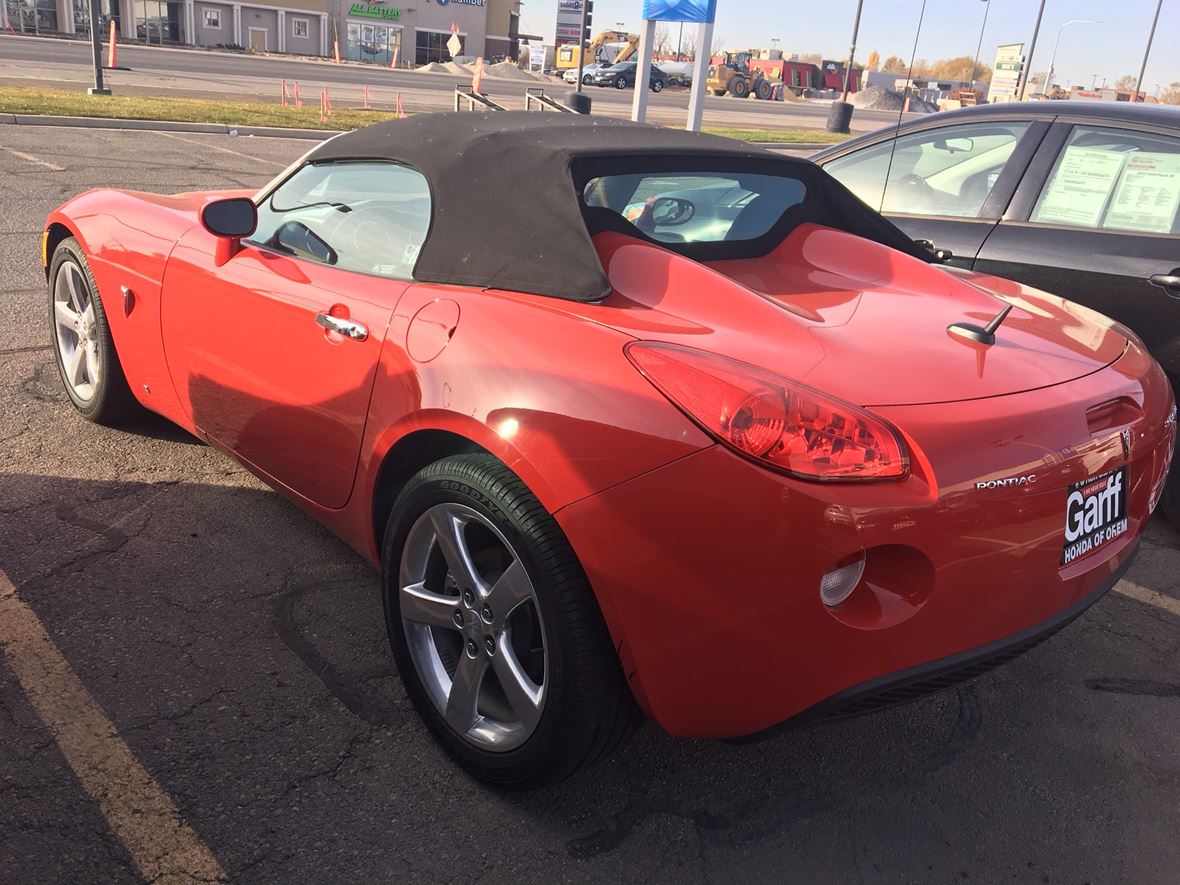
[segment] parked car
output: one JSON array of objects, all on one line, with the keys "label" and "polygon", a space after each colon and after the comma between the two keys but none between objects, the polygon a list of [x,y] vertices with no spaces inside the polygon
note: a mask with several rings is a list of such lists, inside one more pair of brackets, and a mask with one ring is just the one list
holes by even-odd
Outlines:
[{"label": "parked car", "polygon": [[[144,407],[165,416],[240,462],[379,566],[386,630],[409,698],[439,742],[474,776],[519,789],[556,781],[599,760],[628,734],[636,705],[675,736],[747,737],[783,723],[866,712],[947,687],[1007,661],[1065,624],[1106,592],[1128,568],[1161,490],[1175,441],[1175,403],[1165,375],[1132,335],[1093,311],[994,277],[945,267],[811,163],[713,136],[592,116],[501,112],[490,114],[423,114],[346,133],[321,143],[253,196],[237,191],[160,195],[112,189],[87,190],[50,214],[41,240],[53,350],[68,401],[87,419],[113,424]],[[496,206],[503,220],[491,226],[471,206]]]},{"label": "parked car", "polygon": [[[934,115],[853,139],[823,151],[811,158],[875,209],[879,209],[909,235],[950,253],[952,265],[1010,278],[1094,308],[1130,328],[1161,363],[1175,390],[1180,386],[1180,107],[1075,100],[985,105]],[[1172,472],[1164,507],[1173,525],[1180,527],[1180,469]]]},{"label": "parked car", "polygon": [[[592,83],[593,75],[607,65],[597,62],[584,64],[583,70],[582,83],[587,86]],[[574,68],[566,69],[562,75],[565,82],[576,85],[578,72],[576,67]]]},{"label": "parked car", "polygon": [[[634,87],[636,82],[638,65],[634,62],[625,62],[618,64],[604,67],[595,72],[591,81],[595,85],[601,87],[612,86],[619,89],[624,89]],[[661,92],[667,82],[667,75],[653,65],[650,69],[649,88],[654,92]]]}]

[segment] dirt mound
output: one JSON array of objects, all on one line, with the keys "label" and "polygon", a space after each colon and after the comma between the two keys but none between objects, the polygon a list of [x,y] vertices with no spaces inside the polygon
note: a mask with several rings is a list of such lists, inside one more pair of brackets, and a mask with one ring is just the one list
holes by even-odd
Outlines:
[{"label": "dirt mound", "polygon": [[415,68],[416,70],[422,72],[445,73],[449,73],[446,67],[439,63],[431,62]]},{"label": "dirt mound", "polygon": [[[881,87],[871,86],[853,94],[850,98],[850,103],[858,108],[891,111],[901,111],[906,99],[901,93]],[[937,110],[937,107],[915,96],[910,96],[909,111],[916,113],[929,113]]]},{"label": "dirt mound", "polygon": [[486,76],[510,79],[534,81],[540,79],[547,81],[547,77],[521,69],[511,62],[505,61],[484,67]]},{"label": "dirt mound", "polygon": [[452,61],[440,65],[445,72],[462,76],[470,76],[473,72],[473,66],[462,64]]}]

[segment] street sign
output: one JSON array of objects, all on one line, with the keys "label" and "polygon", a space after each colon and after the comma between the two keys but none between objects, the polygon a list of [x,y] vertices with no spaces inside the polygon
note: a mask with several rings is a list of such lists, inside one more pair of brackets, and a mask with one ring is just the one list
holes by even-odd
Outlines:
[{"label": "street sign", "polygon": [[462,43],[458,34],[457,33],[453,33],[447,43],[446,46],[452,58],[460,54],[462,47]]},{"label": "street sign", "polygon": [[649,21],[711,23],[715,21],[716,9],[716,0],[644,0],[642,18]]}]

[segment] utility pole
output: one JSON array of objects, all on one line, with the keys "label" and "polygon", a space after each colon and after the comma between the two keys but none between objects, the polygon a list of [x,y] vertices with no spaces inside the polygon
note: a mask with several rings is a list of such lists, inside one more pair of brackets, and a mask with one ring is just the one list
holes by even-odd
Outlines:
[{"label": "utility pole", "polygon": [[110,95],[112,91],[104,86],[103,74],[100,19],[101,15],[101,7],[100,0],[90,0],[90,34],[93,56],[94,80],[94,87],[87,90],[90,95]]},{"label": "utility pole", "polygon": [[1032,70],[1031,66],[1033,59],[1038,35],[1046,3],[1046,0],[1040,0],[1039,7],[1033,34],[1029,49],[1021,75],[1020,84],[1018,91],[1018,96],[1019,100],[1024,100],[1029,78]]},{"label": "utility pole", "polygon": [[971,75],[971,81],[973,86],[977,75],[978,63],[989,11],[990,11],[990,4],[989,0],[983,0],[985,6],[985,10],[982,23]]},{"label": "utility pole", "polygon": [[1138,101],[1140,88],[1142,83],[1156,28],[1162,5],[1162,0],[1157,0],[1157,4],[1146,47],[1141,67],[1136,81],[1134,94],[1132,98],[1132,102]]},{"label": "utility pole", "polygon": [[847,102],[849,93],[849,84],[854,60],[860,20],[863,4],[863,0],[858,0],[854,21],[849,59],[844,78],[842,102]]}]

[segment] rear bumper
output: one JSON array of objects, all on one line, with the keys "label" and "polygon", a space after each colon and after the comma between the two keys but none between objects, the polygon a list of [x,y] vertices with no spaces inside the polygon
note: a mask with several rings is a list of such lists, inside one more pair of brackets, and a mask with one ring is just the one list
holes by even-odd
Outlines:
[{"label": "rear bumper", "polygon": [[[562,508],[555,515],[583,565],[606,619],[634,694],[648,715],[672,735],[734,739],[757,733],[797,716],[828,710],[940,675],[940,668],[970,667],[983,650],[1020,645],[1024,638],[1068,618],[1112,584],[1131,560],[1170,461],[1174,435],[1161,424],[1173,400],[1161,372],[1149,362],[1095,372],[1073,391],[1058,388],[965,403],[880,409],[907,436],[913,456],[912,474],[900,483],[808,484],[767,470],[717,445]],[[1126,530],[1084,555],[1063,563],[1068,489],[1079,481],[1127,467]],[[1121,395],[1142,405],[1127,442],[1118,429],[1089,430],[1085,407]],[[830,608],[818,596],[823,575],[864,550],[865,576],[847,601]],[[977,489],[981,481],[1035,474],[1035,483]]]},{"label": "rear bumper", "polygon": [[736,739],[735,742],[754,742],[768,738],[788,729],[821,721],[832,721],[849,718],[908,703],[951,688],[982,675],[1015,659],[1053,636],[1081,615],[1106,594],[1126,573],[1138,552],[1138,540],[1126,554],[1117,570],[1093,593],[1047,620],[992,643],[898,672],[876,678],[842,691],[781,723],[762,732]]}]

